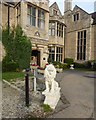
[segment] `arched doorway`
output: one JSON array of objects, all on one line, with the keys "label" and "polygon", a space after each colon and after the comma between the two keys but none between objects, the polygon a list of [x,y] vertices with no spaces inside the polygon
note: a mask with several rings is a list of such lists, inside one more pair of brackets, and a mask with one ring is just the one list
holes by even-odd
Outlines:
[{"label": "arched doorway", "polygon": [[31,57],[31,63],[35,64],[39,66],[40,66],[40,51],[36,50],[32,50]]}]

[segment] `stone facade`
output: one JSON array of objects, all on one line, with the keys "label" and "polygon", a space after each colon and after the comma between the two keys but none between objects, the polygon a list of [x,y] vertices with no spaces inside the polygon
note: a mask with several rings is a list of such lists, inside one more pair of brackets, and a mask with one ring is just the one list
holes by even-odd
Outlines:
[{"label": "stone facade", "polygon": [[[94,13],[90,14],[85,11],[76,5],[72,11],[72,0],[68,0],[70,1],[68,3],[67,0],[65,0],[65,7],[64,16],[62,15],[58,6],[56,2],[54,3],[49,7],[49,2],[48,0],[44,0],[44,2],[38,0],[37,2],[33,1],[33,2],[29,0],[25,1],[22,0],[21,2],[7,4],[9,3],[3,3],[2,6],[2,23],[1,27],[2,26],[6,26],[8,23],[8,6],[10,6],[10,14],[9,18],[10,22],[10,26],[20,24],[24,32],[30,39],[32,43],[32,50],[31,63],[35,63],[40,66],[44,67],[47,62],[48,58],[52,59],[54,61],[58,61],[63,62],[64,58],[73,58],[75,61],[80,62],[84,62],[84,61],[96,59],[95,53],[96,51],[96,38],[95,34],[96,28],[96,13]],[[33,12],[29,11],[32,10]],[[80,33],[81,37],[79,35]]]},{"label": "stone facade", "polygon": [[[49,58],[50,58],[54,61],[58,61],[63,62],[64,58],[64,32],[65,26],[64,22],[63,17],[56,2],[55,3],[51,5],[49,9],[50,13],[49,22],[49,49],[50,47],[49,54]],[[51,50],[52,49],[54,50]]]},{"label": "stone facade", "polygon": [[[92,14],[90,14],[85,11],[76,5],[73,10],[71,9],[67,11],[65,11],[64,16],[64,20],[67,27],[66,26],[65,43],[65,57],[68,58],[73,58],[75,61],[79,62],[83,62],[89,60],[93,60],[95,59],[94,52],[95,48],[94,47],[95,41],[94,37],[95,31],[94,27],[95,29],[96,24],[92,25],[93,23],[93,21]],[[84,54],[86,55],[83,55],[84,47],[83,49],[84,44],[83,46],[84,43],[80,43],[80,42],[84,42],[83,35],[84,37],[83,31],[86,31],[86,41],[85,45],[86,49]],[[81,34],[83,34],[79,41],[79,46],[78,43],[78,36],[79,32]],[[81,48],[78,47],[82,46],[81,47]],[[79,51],[80,53],[77,52]],[[78,57],[79,55],[79,59]]]}]

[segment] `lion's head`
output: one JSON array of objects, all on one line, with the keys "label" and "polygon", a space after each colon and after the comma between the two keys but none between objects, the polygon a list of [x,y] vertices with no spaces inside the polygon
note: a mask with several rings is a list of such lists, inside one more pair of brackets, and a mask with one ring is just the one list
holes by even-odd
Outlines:
[{"label": "lion's head", "polygon": [[55,67],[51,64],[50,64],[48,66],[47,64],[44,74],[45,79],[46,78],[48,78],[51,79],[49,78],[54,79],[56,76],[56,71]]}]

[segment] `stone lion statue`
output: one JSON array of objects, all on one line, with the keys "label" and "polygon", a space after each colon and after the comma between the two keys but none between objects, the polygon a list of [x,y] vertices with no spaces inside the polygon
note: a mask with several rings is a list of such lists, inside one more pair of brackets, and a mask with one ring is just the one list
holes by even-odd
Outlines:
[{"label": "stone lion statue", "polygon": [[60,98],[60,89],[61,89],[58,85],[58,83],[54,80],[56,76],[56,71],[55,67],[51,64],[49,64],[48,66],[47,64],[44,74],[45,80],[46,90],[42,92],[43,96],[44,94],[45,96],[44,104],[48,104],[52,109],[56,109],[55,108]]},{"label": "stone lion statue", "polygon": [[49,65],[47,65],[44,73],[45,80],[46,90],[44,91],[49,92],[54,92],[58,87],[58,83],[54,80],[56,76],[56,71],[55,67],[51,64]]}]

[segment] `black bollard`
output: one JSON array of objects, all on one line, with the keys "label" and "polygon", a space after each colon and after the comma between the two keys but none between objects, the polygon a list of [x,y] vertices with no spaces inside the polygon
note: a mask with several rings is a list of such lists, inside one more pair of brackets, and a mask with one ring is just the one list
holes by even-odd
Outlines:
[{"label": "black bollard", "polygon": [[29,104],[29,77],[28,73],[26,73],[25,78],[25,99],[26,105],[28,108]]}]

